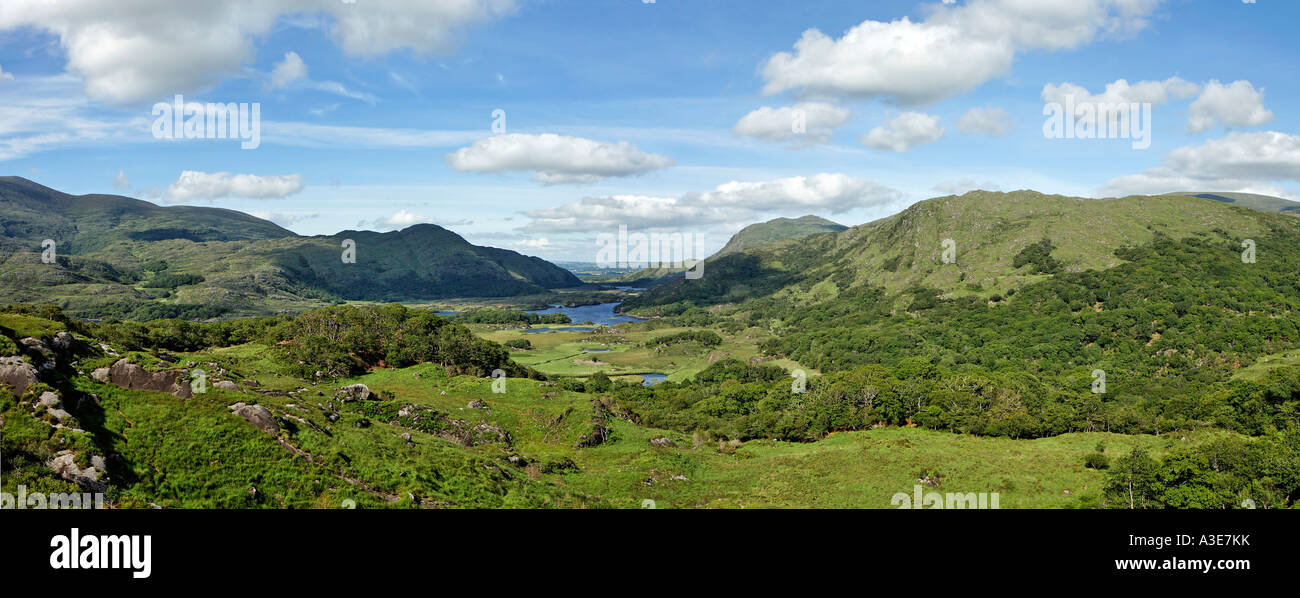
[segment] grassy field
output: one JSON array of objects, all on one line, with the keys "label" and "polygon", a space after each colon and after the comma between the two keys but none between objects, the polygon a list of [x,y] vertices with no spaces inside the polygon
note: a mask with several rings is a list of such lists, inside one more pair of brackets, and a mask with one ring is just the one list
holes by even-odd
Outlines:
[{"label": "grassy field", "polygon": [[[716,330],[723,339],[722,344],[712,347],[702,346],[698,343],[685,343],[666,346],[646,346],[657,337],[697,329],[682,327],[656,327],[651,323],[627,323],[591,331],[561,331],[530,333],[521,328],[507,328],[479,325],[469,327],[483,338],[502,343],[515,339],[526,339],[533,345],[532,349],[512,351],[512,359],[549,375],[587,377],[601,371],[612,377],[644,373],[667,374],[666,380],[675,382],[687,380],[717,360],[731,358],[747,361],[759,360],[791,370],[803,367],[788,359],[770,360],[761,355],[757,345],[771,336],[759,328],[751,328],[732,334]],[[578,325],[545,325],[546,328],[580,327]],[[817,372],[804,368],[811,376]]]}]

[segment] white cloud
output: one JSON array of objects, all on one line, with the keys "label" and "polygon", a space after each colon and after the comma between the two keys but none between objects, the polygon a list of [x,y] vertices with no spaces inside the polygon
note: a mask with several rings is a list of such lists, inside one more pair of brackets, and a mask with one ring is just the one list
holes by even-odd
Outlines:
[{"label": "white cloud", "polygon": [[275,64],[271,73],[271,87],[276,88],[282,88],[295,81],[307,78],[308,72],[306,64],[296,52],[291,51],[286,53],[283,60]]},{"label": "white cloud", "polygon": [[961,116],[957,122],[957,127],[960,132],[971,134],[983,134],[991,136],[1002,136],[1011,130],[1010,118],[1003,109],[994,107],[988,108],[975,107],[969,110]]},{"label": "white cloud", "polygon": [[901,196],[896,192],[871,181],[839,173],[821,173],[816,175],[792,177],[760,182],[730,182],[717,186],[713,191],[688,193],[678,203],[683,206],[740,209],[756,212],[776,211],[806,213],[813,211],[841,213],[857,208],[883,204],[898,200]]},{"label": "white cloud", "polygon": [[804,145],[829,141],[835,129],[848,121],[852,111],[829,104],[816,102],[806,102],[791,106],[775,108],[764,106],[745,115],[732,127],[732,134],[753,137],[770,141],[800,141],[800,145]]},{"label": "white cloud", "polygon": [[431,217],[413,213],[405,209],[400,209],[390,216],[369,221],[359,221],[357,227],[363,229],[370,229],[378,231],[386,231],[403,229],[418,224],[436,224],[443,227],[474,224],[472,220],[460,220],[448,222],[440,222]]},{"label": "white cloud", "polygon": [[7,80],[11,80],[14,78],[12,74],[4,71],[2,67],[0,67],[0,81]]},{"label": "white cloud", "polygon": [[103,2],[99,0],[7,0],[0,4],[0,30],[29,26],[57,34],[67,58],[67,69],[83,77],[86,93],[92,97],[126,103],[212,88],[225,76],[236,75],[253,57],[253,38],[267,33],[280,16],[327,14],[333,19],[298,19],[326,28],[348,56],[377,56],[403,47],[422,52],[450,49],[460,28],[513,13],[514,0],[455,0],[439,2],[420,0],[396,0],[355,5],[332,0],[229,0],[221,2],[177,2],[173,0],[136,0],[129,2]]},{"label": "white cloud", "polygon": [[550,241],[545,236],[540,238],[532,239],[523,239],[512,243],[512,245],[536,249],[545,248],[550,245]]},{"label": "white cloud", "polygon": [[537,233],[589,232],[595,230],[617,230],[618,225],[626,225],[631,229],[681,229],[724,224],[734,226],[752,223],[757,216],[763,213],[800,216],[813,212],[841,213],[858,208],[879,206],[902,200],[902,193],[873,182],[839,173],[824,173],[815,175],[756,182],[735,181],[722,184],[709,191],[687,193],[678,198],[632,195],[586,197],[577,202],[556,207],[524,212],[531,220],[521,231]]},{"label": "white cloud", "polygon": [[1190,106],[1188,128],[1189,132],[1204,132],[1217,124],[1226,127],[1248,127],[1262,125],[1275,119],[1273,113],[1262,106],[1262,90],[1258,92],[1249,81],[1239,80],[1225,86],[1215,79],[1206,84],[1201,94]]},{"label": "white cloud", "polygon": [[769,59],[762,69],[767,95],[796,89],[812,94],[866,98],[879,97],[901,105],[925,105],[969,91],[990,79],[1007,73],[1017,52],[1033,49],[1049,51],[1076,47],[1103,35],[1132,33],[1146,26],[1145,19],[1163,0],[972,0],[964,5],[931,5],[928,18],[914,22],[907,18],[886,22],[867,20],[851,28],[837,40],[816,29],[806,30],[790,52],[780,52]]},{"label": "white cloud", "polygon": [[320,214],[286,214],[274,212],[266,210],[254,210],[247,213],[258,218],[270,221],[283,227],[287,227],[296,223],[311,219],[318,218]]},{"label": "white cloud", "polygon": [[226,172],[210,173],[198,171],[183,171],[177,180],[169,185],[162,199],[167,203],[176,203],[200,200],[214,200],[228,197],[250,199],[280,199],[301,191],[303,187],[303,177],[297,174],[264,176],[245,174],[232,175]]},{"label": "white cloud", "polygon": [[297,53],[291,51],[286,53],[283,60],[275,64],[269,78],[270,88],[279,89],[291,86],[302,88],[314,89],[373,104],[378,103],[378,98],[369,93],[353,91],[344,85],[334,81],[313,81],[308,76],[308,67]]},{"label": "white cloud", "polygon": [[596,182],[612,176],[629,176],[669,166],[673,162],[667,157],[643,152],[628,142],[608,143],[582,138],[548,134],[503,134],[484,138],[447,156],[448,163],[458,171],[489,172],[534,171],[533,180],[547,184]]},{"label": "white cloud", "polygon": [[881,125],[872,129],[860,138],[863,144],[876,149],[898,152],[906,152],[915,147],[939,140],[944,135],[944,129],[938,125],[939,117],[915,112],[905,112]]},{"label": "white cloud", "polygon": [[932,189],[937,192],[947,195],[961,195],[967,192],[975,190],[994,191],[1001,191],[1002,187],[998,184],[992,181],[987,181],[979,182],[973,179],[967,178],[953,181],[945,181],[935,185]]},{"label": "white cloud", "polygon": [[1168,154],[1160,167],[1149,169],[1141,174],[1122,176],[1108,182],[1099,191],[1105,195],[1153,194],[1180,191],[1236,191],[1260,193],[1289,197],[1294,196],[1276,184],[1281,181],[1300,181],[1300,136],[1270,131],[1253,133],[1235,132],[1199,145],[1178,148]]},{"label": "white cloud", "polygon": [[1196,94],[1200,86],[1177,77],[1172,77],[1164,81],[1143,81],[1133,84],[1124,79],[1119,79],[1106,85],[1103,93],[1093,94],[1083,87],[1072,83],[1046,84],[1041,93],[1043,101],[1065,104],[1068,97],[1072,97],[1075,105],[1087,103],[1095,104],[1106,103],[1150,103],[1154,106],[1163,105],[1171,99],[1186,99]]},{"label": "white cloud", "polygon": [[119,190],[124,190],[130,188],[130,183],[128,178],[123,169],[122,168],[112,182],[113,188]]},{"label": "white cloud", "polygon": [[1300,137],[1272,131],[1251,133],[1234,132],[1218,139],[1210,140],[1199,146],[1186,146],[1172,151],[1164,160],[1166,166],[1176,171],[1210,177],[1236,177],[1273,180],[1280,179],[1300,180]]}]

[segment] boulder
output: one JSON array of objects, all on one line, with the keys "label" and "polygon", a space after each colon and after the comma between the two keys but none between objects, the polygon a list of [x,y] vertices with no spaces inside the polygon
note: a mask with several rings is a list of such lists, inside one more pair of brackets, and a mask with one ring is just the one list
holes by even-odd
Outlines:
[{"label": "boulder", "polygon": [[137,390],[149,390],[169,393],[181,398],[192,398],[193,394],[189,385],[180,383],[181,371],[167,371],[151,372],[137,365],[129,363],[125,358],[113,364],[109,369],[109,380],[114,384],[120,387]]},{"label": "boulder", "polygon": [[343,402],[349,402],[357,400],[368,400],[377,398],[365,384],[354,384],[339,388],[336,398]]},{"label": "boulder", "polygon": [[475,399],[467,404],[467,407],[471,409],[476,409],[485,410],[490,408],[486,402],[478,399]]},{"label": "boulder", "polygon": [[14,396],[21,396],[29,386],[37,383],[37,370],[20,356],[0,357],[0,384],[7,384],[11,389]]},{"label": "boulder", "polygon": [[226,390],[235,391],[240,391],[240,387],[232,381],[226,380],[222,380],[214,383],[214,387]]},{"label": "boulder", "polygon": [[105,383],[110,383],[110,368],[104,367],[95,369],[90,375],[93,379]]},{"label": "boulder", "polygon": [[53,392],[45,391],[37,398],[37,403],[48,408],[56,408],[62,406],[62,401],[60,396]]},{"label": "boulder", "polygon": [[259,405],[251,405],[241,402],[229,406],[233,413],[243,418],[256,427],[273,435],[277,435],[280,429],[272,413],[265,406]]},{"label": "boulder", "polygon": [[75,342],[75,338],[68,332],[60,332],[55,335],[51,345],[57,351],[66,353],[71,350]]}]

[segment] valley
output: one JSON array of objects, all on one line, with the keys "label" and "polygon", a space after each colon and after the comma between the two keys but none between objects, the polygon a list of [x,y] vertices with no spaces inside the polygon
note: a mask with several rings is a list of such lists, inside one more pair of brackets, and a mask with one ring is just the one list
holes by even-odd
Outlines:
[{"label": "valley", "polygon": [[[1194,196],[1091,201],[1029,193],[977,193],[924,201],[895,216],[842,231],[821,222],[754,224],[730,250],[710,257],[705,279],[687,280],[678,272],[583,272],[588,281],[501,297],[462,296],[398,302],[377,298],[302,302],[276,316],[241,309],[202,321],[172,318],[80,319],[84,304],[38,305],[12,288],[0,316],[0,351],[3,355],[4,483],[49,491],[103,489],[111,507],[320,508],[426,507],[893,508],[896,493],[997,493],[1000,508],[1113,508],[1133,506],[1127,485],[1139,478],[1141,506],[1209,508],[1294,505],[1300,486],[1300,358],[1300,227],[1293,218]],[[173,256],[159,272],[192,270],[179,248],[208,242],[174,239],[144,242],[143,256]],[[1239,239],[1249,236],[1259,246],[1259,263],[1242,263]],[[1107,381],[1099,393],[1089,374],[1101,369]],[[951,264],[939,258],[948,247],[959,248]]]}]

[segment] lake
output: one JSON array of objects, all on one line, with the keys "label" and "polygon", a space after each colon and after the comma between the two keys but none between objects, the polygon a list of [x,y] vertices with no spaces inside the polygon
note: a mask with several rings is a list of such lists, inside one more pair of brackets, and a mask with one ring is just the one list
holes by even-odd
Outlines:
[{"label": "lake", "polygon": [[615,313],[614,309],[622,302],[613,302],[575,307],[555,306],[539,310],[531,310],[527,313],[545,314],[554,313],[562,313],[569,316],[573,324],[580,324],[589,321],[597,325],[611,325],[626,322],[635,322],[642,321],[642,319]]}]

